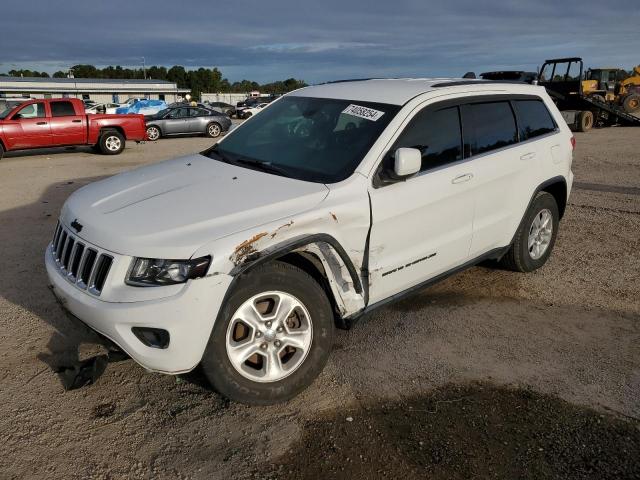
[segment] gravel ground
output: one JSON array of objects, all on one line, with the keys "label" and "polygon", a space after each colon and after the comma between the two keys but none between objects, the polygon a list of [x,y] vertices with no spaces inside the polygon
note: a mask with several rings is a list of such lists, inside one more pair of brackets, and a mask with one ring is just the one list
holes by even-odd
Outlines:
[{"label": "gravel ground", "polygon": [[[574,167],[576,182],[552,258],[544,268],[528,275],[502,271],[490,265],[475,268],[362,319],[350,332],[337,332],[335,349],[325,371],[306,392],[285,405],[255,408],[229,403],[210,390],[199,371],[178,378],[148,373],[130,360],[111,363],[95,385],[65,392],[54,368],[103,351],[91,333],[73,326],[49,294],[42,256],[62,203],[71,192],[89,182],[143,164],[202,150],[212,142],[203,138],[183,138],[130,146],[118,157],[105,157],[84,149],[9,154],[0,163],[0,243],[5,261],[0,289],[0,478],[261,478],[314,478],[320,471],[339,478],[346,458],[388,459],[383,470],[391,477],[431,474],[432,478],[515,477],[528,468],[540,478],[572,478],[563,465],[573,465],[575,478],[638,478],[638,421],[640,413],[640,128],[609,128],[578,135]],[[548,443],[552,453],[528,460],[494,439],[505,433],[497,423],[509,421],[509,441],[527,448]],[[451,423],[466,401],[438,404],[443,416],[429,413],[437,400],[451,400],[473,395],[473,412]],[[376,478],[378,459],[369,466],[349,466],[350,478]],[[579,449],[582,440],[594,443],[589,455],[556,457],[557,452]],[[466,451],[492,459],[491,468],[474,459],[458,462]],[[424,452],[417,457],[405,438],[422,438]],[[505,405],[541,413],[537,415],[511,415]],[[333,435],[341,453],[329,452],[326,435]],[[372,431],[357,422],[369,415]],[[491,425],[472,420],[484,412]],[[390,447],[399,453],[391,458],[381,454]],[[318,462],[324,457],[333,459],[329,467]],[[444,464],[437,466],[431,459],[441,457]],[[386,432],[382,439],[373,427]],[[406,417],[408,407],[417,410]]]}]

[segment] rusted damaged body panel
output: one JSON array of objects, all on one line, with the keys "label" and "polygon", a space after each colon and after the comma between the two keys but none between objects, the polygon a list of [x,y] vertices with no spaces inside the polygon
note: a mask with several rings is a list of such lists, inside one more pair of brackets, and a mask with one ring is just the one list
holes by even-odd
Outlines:
[{"label": "rusted damaged body panel", "polygon": [[359,311],[365,307],[365,301],[363,293],[357,293],[349,272],[345,263],[332,246],[324,242],[315,242],[299,249],[297,251],[307,252],[313,255],[321,261],[325,273],[327,277],[339,312],[343,318],[353,314]]},{"label": "rusted damaged body panel", "polygon": [[[342,317],[353,315],[365,307],[367,285],[363,282],[362,273],[366,242],[369,229],[370,208],[367,196],[362,194],[366,189],[364,177],[357,175],[341,184],[332,185],[329,195],[319,204],[312,209],[289,218],[282,219],[222,238],[202,247],[194,256],[198,256],[202,252],[214,252],[210,273],[220,273],[237,276],[265,260],[276,259],[280,254],[293,252],[311,256],[324,272],[332,292],[337,310]],[[361,188],[354,187],[353,182],[362,183]],[[348,192],[358,192],[357,197]]]}]

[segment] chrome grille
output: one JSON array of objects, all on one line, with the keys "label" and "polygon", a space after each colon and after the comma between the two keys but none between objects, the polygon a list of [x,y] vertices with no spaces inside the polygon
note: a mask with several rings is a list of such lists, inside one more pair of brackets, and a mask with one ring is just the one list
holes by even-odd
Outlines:
[{"label": "chrome grille", "polygon": [[87,291],[93,295],[100,296],[113,262],[113,257],[92,246],[87,245],[83,240],[78,238],[58,222],[50,248],[58,269],[63,276],[78,288]]}]

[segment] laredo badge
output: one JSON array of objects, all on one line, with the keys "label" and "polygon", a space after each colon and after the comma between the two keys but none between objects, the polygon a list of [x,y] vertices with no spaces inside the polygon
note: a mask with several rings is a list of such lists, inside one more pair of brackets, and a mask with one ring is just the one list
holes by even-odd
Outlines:
[{"label": "laredo badge", "polygon": [[342,113],[373,121],[376,121],[384,115],[384,112],[358,105],[350,104]]}]

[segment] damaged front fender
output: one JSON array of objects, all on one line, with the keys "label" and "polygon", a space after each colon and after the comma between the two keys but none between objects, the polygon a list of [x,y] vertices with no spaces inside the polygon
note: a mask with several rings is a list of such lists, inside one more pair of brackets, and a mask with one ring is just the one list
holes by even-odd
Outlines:
[{"label": "damaged front fender", "polygon": [[[362,281],[352,261],[344,249],[335,238],[327,234],[313,234],[296,237],[281,243],[269,246],[258,252],[253,246],[255,241],[249,242],[252,250],[249,255],[243,256],[243,261],[235,265],[229,274],[236,277],[256,266],[278,258],[290,253],[306,253],[315,257],[322,265],[323,273],[331,289],[337,309],[341,317],[347,317],[363,309],[365,305],[365,299]],[[247,247],[242,245],[243,252]]]}]

